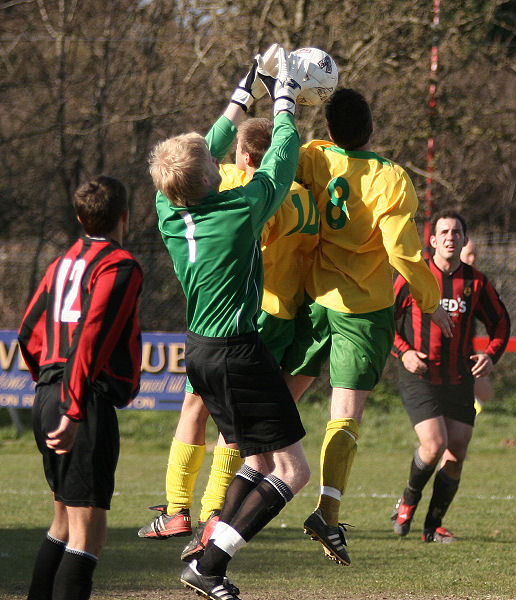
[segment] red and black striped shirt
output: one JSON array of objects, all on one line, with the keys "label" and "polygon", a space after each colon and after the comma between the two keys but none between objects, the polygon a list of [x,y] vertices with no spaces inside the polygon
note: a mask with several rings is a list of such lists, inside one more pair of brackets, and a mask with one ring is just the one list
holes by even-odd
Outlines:
[{"label": "red and black striped shirt", "polygon": [[479,319],[485,326],[490,341],[485,351],[495,364],[504,352],[510,333],[510,320],[506,309],[497,292],[484,274],[469,265],[461,263],[458,269],[452,273],[442,272],[431,259],[428,266],[438,281],[441,291],[441,304],[448,312],[455,324],[452,338],[444,337],[440,329],[431,319],[430,315],[422,313],[411,294],[407,282],[402,276],[398,276],[394,285],[396,330],[392,354],[399,358],[408,350],[413,349],[427,354],[429,369],[422,377],[429,380],[433,384],[458,384],[466,377],[472,378],[471,371],[474,362],[469,357],[473,354],[474,318]]},{"label": "red and black striped shirt", "polygon": [[138,311],[139,296],[142,283],[142,269],[131,254],[114,241],[82,236],[67,252],[56,259],[48,268],[24,314],[18,336],[20,348],[34,380],[44,384],[62,378],[61,398],[63,414],[74,420],[82,419],[81,408],[85,386],[95,384],[115,406],[125,406],[138,392],[141,361],[141,336]]}]

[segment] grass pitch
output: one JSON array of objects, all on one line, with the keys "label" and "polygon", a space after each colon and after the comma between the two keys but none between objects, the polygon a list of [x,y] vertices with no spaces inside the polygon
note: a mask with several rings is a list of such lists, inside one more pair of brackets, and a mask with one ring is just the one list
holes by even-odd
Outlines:
[{"label": "grass pitch", "polygon": [[[356,460],[342,505],[341,519],[354,526],[348,528],[348,546],[352,564],[347,568],[324,559],[321,546],[302,533],[302,522],[315,506],[318,486],[318,452],[328,412],[328,402],[302,403],[300,409],[307,432],[305,446],[312,469],[312,481],[263,532],[233,558],[228,575],[241,589],[242,600],[348,599],[353,600],[515,600],[516,594],[516,411],[484,411],[478,418],[460,489],[443,523],[461,539],[452,545],[424,544],[419,537],[431,491],[431,483],[427,486],[410,534],[401,540],[392,533],[389,520],[394,505],[405,484],[416,439],[409,422],[398,401],[387,409],[371,405],[366,409]],[[194,592],[183,589],[178,578],[183,565],[178,557],[188,538],[159,541],[138,539],[135,532],[153,516],[147,507],[165,500],[164,481],[169,444],[178,413],[119,412],[122,440],[115,495],[110,513],[108,541],[95,574],[93,600],[139,598],[150,600],[196,599]],[[51,518],[51,504],[39,457],[29,429],[29,415],[22,414],[28,431],[15,441],[6,414],[0,414],[0,599],[18,600],[25,598],[35,555]],[[192,521],[198,517],[199,501],[211,459],[209,450],[197,486]],[[210,424],[208,439],[215,440],[215,428]]]}]

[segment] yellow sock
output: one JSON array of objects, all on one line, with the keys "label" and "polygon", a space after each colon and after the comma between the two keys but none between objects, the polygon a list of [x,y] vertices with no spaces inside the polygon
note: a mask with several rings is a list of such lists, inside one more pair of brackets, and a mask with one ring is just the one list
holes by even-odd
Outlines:
[{"label": "yellow sock", "polygon": [[323,517],[329,525],[337,526],[341,497],[346,488],[354,458],[357,450],[356,442],[360,425],[356,420],[349,418],[333,419],[327,423],[326,434],[322,445],[320,457],[320,468],[321,486],[318,506],[321,510]]},{"label": "yellow sock", "polygon": [[243,460],[238,450],[219,446],[215,446],[213,456],[213,460],[207,485],[201,501],[201,512],[199,518],[200,521],[206,521],[214,510],[221,510],[223,506],[226,492],[229,485],[233,479],[235,474],[242,465]]},{"label": "yellow sock", "polygon": [[193,493],[196,480],[202,464],[205,452],[205,445],[193,445],[182,442],[174,438],[171,445],[170,450],[166,477],[167,513],[173,514],[184,508],[190,508],[193,501]]}]

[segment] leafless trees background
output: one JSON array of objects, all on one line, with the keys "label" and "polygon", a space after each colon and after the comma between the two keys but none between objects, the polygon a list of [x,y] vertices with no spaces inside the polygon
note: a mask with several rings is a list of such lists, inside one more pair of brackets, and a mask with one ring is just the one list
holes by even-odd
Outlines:
[{"label": "leafless trees background", "polygon": [[[475,233],[495,241],[514,234],[516,171],[516,1],[493,0],[441,1],[440,29],[432,28],[432,0],[250,0],[235,2],[228,0],[113,0],[9,0],[0,2],[0,277],[0,327],[16,327],[25,303],[47,263],[79,233],[70,203],[74,188],[87,177],[102,172],[121,178],[130,190],[133,230],[127,245],[140,257],[146,273],[143,325],[146,329],[183,330],[183,300],[155,226],[152,184],[147,172],[147,155],[155,142],[169,135],[193,129],[205,133],[224,106],[252,56],[277,41],[289,49],[310,45],[328,49],[340,67],[340,85],[360,89],[371,102],[375,119],[374,145],[377,152],[402,164],[410,173],[423,203],[425,183],[427,137],[435,135],[433,207],[455,206],[464,211]],[[325,136],[322,110],[304,106],[299,112],[298,123],[302,139]],[[435,40],[439,43],[436,115],[429,119],[430,49]],[[253,110],[259,116],[270,114],[270,103],[262,99]]]}]

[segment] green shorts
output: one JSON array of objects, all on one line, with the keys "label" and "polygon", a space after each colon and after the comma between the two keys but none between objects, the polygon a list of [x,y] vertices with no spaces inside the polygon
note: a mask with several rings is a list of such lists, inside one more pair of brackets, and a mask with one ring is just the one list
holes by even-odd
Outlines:
[{"label": "green shorts", "polygon": [[394,314],[393,307],[367,313],[355,314],[340,312],[321,306],[306,295],[304,304],[299,310],[295,320],[295,340],[286,353],[282,362],[283,368],[289,373],[318,377],[326,360],[330,358],[330,386],[359,390],[371,390],[378,383],[393,343],[394,335]]},{"label": "green shorts", "polygon": [[290,345],[294,339],[295,323],[293,319],[289,320],[276,317],[262,310],[261,310],[258,316],[257,323],[259,336],[280,365],[286,350]]}]

